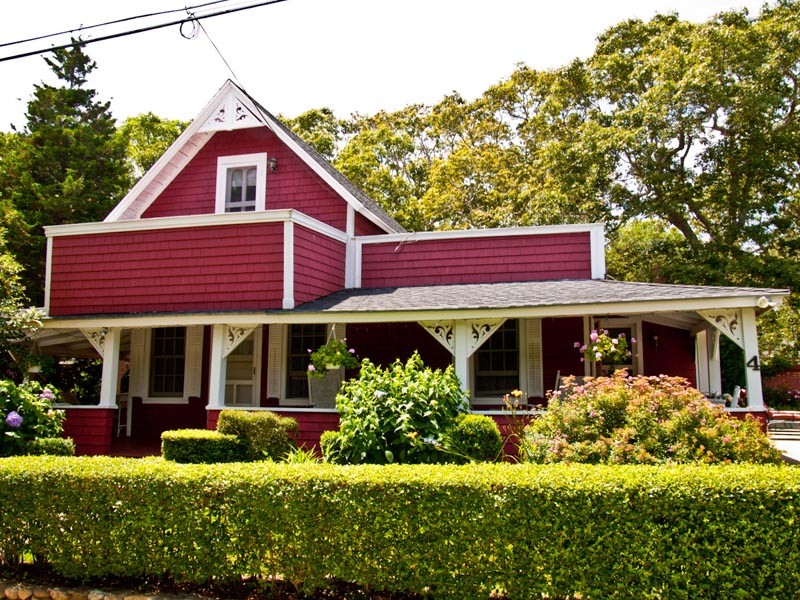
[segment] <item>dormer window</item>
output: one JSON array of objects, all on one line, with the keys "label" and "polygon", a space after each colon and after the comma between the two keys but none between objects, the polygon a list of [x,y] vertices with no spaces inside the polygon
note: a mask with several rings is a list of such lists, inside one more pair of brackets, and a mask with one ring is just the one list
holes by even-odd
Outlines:
[{"label": "dormer window", "polygon": [[266,169],[267,159],[266,153],[218,157],[217,165],[216,213],[235,213],[265,210]]}]

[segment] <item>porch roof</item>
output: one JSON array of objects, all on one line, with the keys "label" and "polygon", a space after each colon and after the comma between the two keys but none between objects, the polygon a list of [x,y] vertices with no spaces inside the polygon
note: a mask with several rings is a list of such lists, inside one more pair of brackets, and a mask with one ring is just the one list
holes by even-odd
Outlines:
[{"label": "porch roof", "polygon": [[763,310],[780,303],[790,291],[783,289],[732,287],[716,287],[622,282],[607,280],[559,280],[474,284],[435,285],[407,287],[345,289],[289,310],[213,311],[171,313],[111,314],[80,315],[46,318],[43,323],[45,330],[58,330],[63,335],[77,328],[120,327],[145,327],[226,324],[311,323],[409,321],[491,317],[520,318],[554,316],[599,315],[658,315],[666,319],[679,319],[683,328],[690,328],[703,319],[694,311],[750,307]]},{"label": "porch roof", "polygon": [[745,304],[755,306],[758,298],[782,297],[790,292],[784,289],[657,284],[606,280],[556,280],[552,281],[537,281],[355,289],[343,290],[297,307],[294,312],[328,313],[337,312],[359,313],[364,312],[391,312],[449,310],[504,309],[585,305],[596,305],[711,300],[751,300]]}]

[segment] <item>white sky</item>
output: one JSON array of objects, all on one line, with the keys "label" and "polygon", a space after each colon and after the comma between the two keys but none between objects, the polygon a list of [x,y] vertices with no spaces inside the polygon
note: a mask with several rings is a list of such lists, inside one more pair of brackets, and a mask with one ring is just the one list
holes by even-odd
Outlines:
[{"label": "white sky", "polygon": [[[310,108],[329,106],[339,117],[398,109],[412,103],[435,103],[454,89],[470,100],[512,72],[518,62],[539,69],[554,68],[591,55],[597,36],[616,22],[633,17],[648,19],[657,13],[677,12],[682,18],[700,22],[723,10],[746,7],[755,16],[763,0],[288,0],[282,3],[201,21],[247,91],[273,113],[294,116]],[[205,35],[186,41],[175,27],[89,45],[86,51],[99,65],[89,81],[103,100],[109,100],[117,120],[149,111],[166,118],[193,119],[230,75]],[[104,0],[27,0],[4,4],[0,28],[0,43],[140,14],[198,4],[203,0],[130,0],[123,2]],[[24,112],[36,82],[56,83],[41,55],[0,63],[0,130],[25,126]],[[23,47],[0,47],[0,57],[65,41],[61,38]],[[158,22],[180,18],[176,15],[159,17]]]}]

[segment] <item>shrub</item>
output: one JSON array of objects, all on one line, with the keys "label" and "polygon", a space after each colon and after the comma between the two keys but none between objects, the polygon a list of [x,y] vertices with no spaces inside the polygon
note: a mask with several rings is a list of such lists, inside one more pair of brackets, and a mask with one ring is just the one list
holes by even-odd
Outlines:
[{"label": "shrub", "polygon": [[330,593],[312,594],[336,580],[397,594],[419,594],[427,598],[737,598],[793,598],[800,587],[800,544],[795,527],[800,518],[800,473],[790,466],[733,465],[611,466],[518,464],[349,466],[261,463],[217,465],[180,465],[156,459],[22,457],[0,460],[0,564],[34,556],[58,575],[83,579],[106,577],[171,578],[177,582],[241,582],[243,576],[278,577],[299,587],[303,597],[332,597]]},{"label": "shrub", "polygon": [[445,455],[445,459],[450,462],[493,461],[500,457],[503,445],[503,440],[498,426],[490,416],[469,414],[458,416],[455,423],[448,429],[443,438],[442,445]]},{"label": "shrub", "polygon": [[780,453],[772,446],[756,420],[749,416],[744,421],[732,418],[720,407],[714,406],[684,379],[676,377],[626,377],[624,370],[612,376],[593,379],[580,386],[570,379],[551,397],[547,412],[527,426],[521,450],[522,458],[534,462],[642,463],[735,462],[775,463],[780,461]]},{"label": "shrub", "polygon": [[376,366],[367,359],[363,359],[359,378],[350,380],[343,385],[336,399],[340,417],[339,433],[325,435],[321,444],[326,461],[336,463],[424,463],[442,461],[442,454],[437,448],[443,434],[468,407],[468,403],[452,365],[443,370],[433,370],[424,366],[417,352],[404,364],[399,359],[387,368]]},{"label": "shrub", "polygon": [[25,443],[20,454],[29,455],[71,456],[75,454],[75,446],[72,438],[36,438]]},{"label": "shrub", "polygon": [[240,439],[243,447],[243,459],[250,461],[263,460],[267,459],[278,460],[291,451],[296,445],[293,438],[297,430],[297,423],[294,419],[280,416],[268,411],[246,411],[224,410],[220,413],[217,428],[220,433],[234,435]]},{"label": "shrub", "polygon": [[224,434],[216,431],[197,429],[163,431],[161,438],[162,442],[162,455],[164,459],[180,463],[207,463],[234,462],[243,460],[244,450],[240,439],[234,435]]},{"label": "shrub", "polygon": [[37,382],[29,382],[18,385],[9,380],[0,380],[0,457],[23,453],[26,444],[32,440],[42,438],[60,438],[64,416],[63,411],[52,409],[57,392],[49,387],[43,387]]}]

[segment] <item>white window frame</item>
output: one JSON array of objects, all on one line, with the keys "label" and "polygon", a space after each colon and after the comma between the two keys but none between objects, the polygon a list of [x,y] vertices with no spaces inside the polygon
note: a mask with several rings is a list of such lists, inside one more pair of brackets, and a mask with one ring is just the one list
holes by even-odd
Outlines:
[{"label": "white window frame", "polygon": [[255,211],[264,211],[266,207],[265,199],[266,191],[267,153],[246,154],[218,157],[217,162],[216,189],[215,211],[218,215],[226,213],[226,202],[228,182],[228,174],[232,169],[256,167],[256,188]]},{"label": "white window frame", "polygon": [[152,358],[152,344],[153,334],[156,328],[148,328],[145,341],[143,369],[144,371],[144,384],[147,395],[142,398],[143,403],[148,404],[188,404],[189,400],[187,393],[187,384],[190,374],[190,367],[188,357],[188,329],[184,326],[185,333],[184,362],[184,384],[182,394],[174,396],[150,396],[150,381]]},{"label": "white window frame", "polygon": [[[597,330],[604,329],[630,328],[632,332],[632,337],[636,338],[637,342],[635,345],[631,345],[629,340],[629,349],[633,353],[631,365],[634,371],[631,375],[641,375],[643,372],[643,355],[644,351],[642,339],[642,318],[623,318],[615,317],[611,318],[595,317],[592,322],[596,325],[592,328]],[[597,365],[593,361],[591,364],[592,375],[597,376]],[[584,343],[588,343],[589,330],[585,334],[586,339]]]}]

